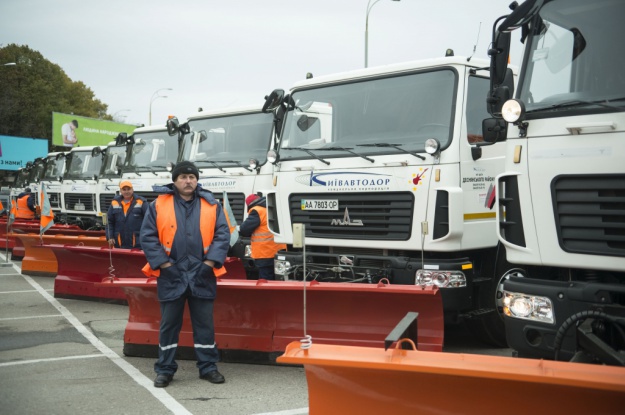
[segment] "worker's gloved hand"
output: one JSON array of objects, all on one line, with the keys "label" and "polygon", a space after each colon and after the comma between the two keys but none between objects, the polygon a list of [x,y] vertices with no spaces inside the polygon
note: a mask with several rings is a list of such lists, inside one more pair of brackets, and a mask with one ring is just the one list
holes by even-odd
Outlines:
[{"label": "worker's gloved hand", "polygon": [[115,242],[113,238],[112,238],[108,240],[109,247],[113,248],[112,247],[114,246]]}]

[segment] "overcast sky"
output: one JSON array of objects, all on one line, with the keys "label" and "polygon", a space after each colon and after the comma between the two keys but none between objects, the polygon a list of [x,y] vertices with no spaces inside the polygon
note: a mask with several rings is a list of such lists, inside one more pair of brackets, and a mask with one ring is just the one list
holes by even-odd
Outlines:
[{"label": "overcast sky", "polygon": [[[265,96],[275,88],[287,89],[310,72],[317,76],[364,68],[365,29],[368,0],[105,0],[0,0],[0,46],[16,43],[38,51],[48,60],[59,65],[73,81],[83,81],[108,108],[117,120],[132,124],[148,124],[151,100],[157,90],[168,87],[173,90],[159,92],[169,97],[152,100],[152,124],[163,124],[170,113],[184,119],[201,107],[205,110],[248,105],[262,105]],[[509,12],[508,5],[512,0],[379,0],[369,13],[369,67],[442,56],[447,48],[452,48],[456,55],[471,56],[476,45],[474,58],[486,58],[494,20]],[[514,45],[511,63],[520,63],[521,46]]]}]

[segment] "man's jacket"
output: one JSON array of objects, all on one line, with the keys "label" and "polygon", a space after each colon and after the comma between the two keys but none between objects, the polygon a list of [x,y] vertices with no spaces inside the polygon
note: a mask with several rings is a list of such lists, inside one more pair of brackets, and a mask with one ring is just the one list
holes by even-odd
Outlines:
[{"label": "man's jacket", "polygon": [[[189,288],[193,296],[203,298],[214,299],[216,294],[216,278],[212,268],[202,262],[206,260],[214,261],[216,270],[222,268],[229,248],[230,232],[222,208],[210,191],[202,189],[198,186],[194,199],[189,202],[184,201],[178,194],[172,184],[169,184],[167,195],[173,195],[173,199],[161,196],[149,205],[140,233],[141,244],[150,268],[154,270],[159,270],[160,265],[170,261],[173,265],[161,270],[157,282],[158,297],[161,302],[179,298]],[[214,228],[211,240],[204,246],[207,240],[206,233],[212,231],[207,225],[201,230],[200,215],[203,202],[205,210],[210,210],[210,214],[214,216]],[[177,227],[172,241],[166,240],[164,229],[173,226]],[[159,212],[165,216],[157,218],[157,202],[159,206]],[[173,201],[173,216],[168,203]],[[158,221],[161,225],[161,232],[159,233]]]},{"label": "man's jacket", "polygon": [[34,197],[33,193],[22,192],[18,195],[17,200],[17,211],[16,218],[21,219],[34,219],[36,210],[35,206]]},{"label": "man's jacket", "polygon": [[123,196],[117,195],[112,201],[107,213],[108,223],[106,227],[106,234],[107,240],[114,239],[116,247],[129,249],[134,248],[141,248],[140,238],[139,238],[142,222],[148,207],[148,202],[144,197],[134,194],[130,205],[125,214],[122,203]]}]

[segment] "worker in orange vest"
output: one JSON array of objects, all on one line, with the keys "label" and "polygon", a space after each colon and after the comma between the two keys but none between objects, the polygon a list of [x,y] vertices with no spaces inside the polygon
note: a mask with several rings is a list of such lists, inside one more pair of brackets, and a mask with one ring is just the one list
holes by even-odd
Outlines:
[{"label": "worker in orange vest", "polygon": [[211,192],[198,186],[199,171],[195,165],[188,161],[181,161],[172,170],[173,183],[166,186],[166,192],[149,205],[140,232],[141,245],[148,263],[143,270],[148,275],[157,276],[157,294],[161,310],[161,321],[159,335],[159,356],[154,368],[157,376],[154,382],[154,387],[167,387],[172,380],[178,368],[175,358],[186,303],[189,309],[193,330],[193,340],[200,378],[213,383],[224,383],[226,378],[216,369],[219,355],[215,340],[213,316],[213,305],[217,289],[216,277],[223,273],[230,240],[230,232],[221,205],[213,196]]},{"label": "worker in orange vest", "polygon": [[17,198],[17,206],[16,219],[35,219],[36,206],[34,198],[34,194],[32,193],[30,188],[26,188],[24,192],[20,193]]},{"label": "worker in orange vest", "polygon": [[239,232],[241,236],[251,237],[251,255],[259,272],[259,279],[275,280],[274,263],[274,258],[277,252],[281,250],[286,250],[286,244],[275,244],[273,235],[267,225],[267,217],[266,198],[251,193],[246,199],[246,203],[248,210],[248,217],[240,226]]}]

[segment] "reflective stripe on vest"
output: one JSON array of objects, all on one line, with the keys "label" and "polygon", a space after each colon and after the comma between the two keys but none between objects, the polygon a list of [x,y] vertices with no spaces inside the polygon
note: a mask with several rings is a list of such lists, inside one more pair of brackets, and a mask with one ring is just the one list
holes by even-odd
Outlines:
[{"label": "reflective stripe on vest", "polygon": [[[170,194],[158,196],[155,202],[156,218],[156,226],[161,244],[168,256],[171,255],[171,250],[176,232],[177,226],[174,203],[174,196]],[[202,237],[203,254],[207,253],[213,240],[216,218],[216,205],[210,205],[207,201],[200,197],[200,230]],[[148,263],[143,269],[144,274],[151,276],[160,276],[160,270],[152,270]],[[226,271],[225,266],[219,269],[213,268],[215,276],[225,275]]]},{"label": "reflective stripe on vest", "polygon": [[267,224],[267,211],[265,207],[260,206],[256,206],[250,209],[258,213],[260,220],[260,225],[255,230],[251,236],[251,242],[252,258],[273,258],[278,251],[287,249],[285,244],[275,244],[273,235],[269,230]]},{"label": "reflective stripe on vest", "polygon": [[28,206],[28,201],[29,195],[25,195],[17,200],[17,207],[16,218],[25,219],[35,219],[35,214]]}]

